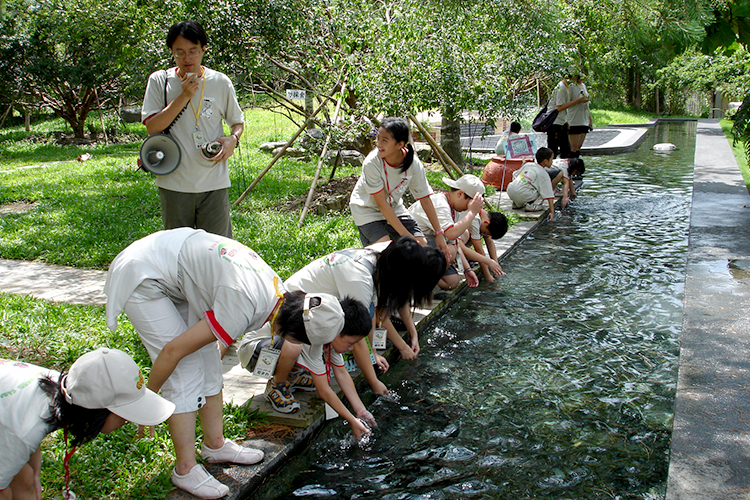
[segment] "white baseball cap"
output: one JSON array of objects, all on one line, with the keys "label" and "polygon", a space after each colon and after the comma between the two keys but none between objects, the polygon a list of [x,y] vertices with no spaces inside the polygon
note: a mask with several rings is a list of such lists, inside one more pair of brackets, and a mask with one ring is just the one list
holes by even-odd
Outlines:
[{"label": "white baseball cap", "polygon": [[148,389],[140,369],[130,356],[121,350],[103,347],[83,355],[74,362],[62,384],[62,389],[68,403],[91,409],[105,408],[126,420],[145,426],[157,425],[172,415],[175,405]]},{"label": "white baseball cap", "polygon": [[311,345],[327,344],[340,334],[343,329],[345,320],[343,310],[337,297],[324,293],[307,293],[304,298],[303,313],[303,319],[307,335]]},{"label": "white baseball cap", "polygon": [[471,174],[465,174],[457,180],[454,180],[448,177],[443,177],[442,180],[446,185],[452,188],[461,190],[472,198],[478,193],[485,194],[486,190],[485,186],[479,178]]}]

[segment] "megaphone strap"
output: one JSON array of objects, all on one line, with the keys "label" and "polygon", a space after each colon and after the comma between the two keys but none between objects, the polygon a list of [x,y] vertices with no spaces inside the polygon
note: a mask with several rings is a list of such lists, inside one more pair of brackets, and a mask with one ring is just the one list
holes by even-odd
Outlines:
[{"label": "megaphone strap", "polygon": [[[185,105],[170,124],[161,132],[165,134],[169,134],[170,129],[177,121],[182,115],[188,106],[188,102]],[[167,92],[168,74],[168,70],[164,70],[165,75],[164,92],[164,107],[165,109],[169,102],[167,99]]]}]

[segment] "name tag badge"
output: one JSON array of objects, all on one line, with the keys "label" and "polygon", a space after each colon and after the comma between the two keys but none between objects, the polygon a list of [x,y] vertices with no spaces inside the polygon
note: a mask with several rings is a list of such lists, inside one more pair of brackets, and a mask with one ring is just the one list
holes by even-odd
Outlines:
[{"label": "name tag badge", "polygon": [[202,145],[206,142],[203,135],[203,131],[198,130],[193,133],[193,136],[194,142],[196,149],[200,149]]},{"label": "name tag badge", "polygon": [[258,376],[266,378],[270,378],[273,376],[280,354],[280,350],[268,347],[264,347],[261,351],[253,373]]},{"label": "name tag badge", "polygon": [[339,416],[337,412],[327,403],[325,403],[325,412],[326,420],[330,420],[338,417]]},{"label": "name tag badge", "polygon": [[386,348],[386,344],[387,330],[379,327],[374,329],[373,344],[374,349],[382,350]]}]

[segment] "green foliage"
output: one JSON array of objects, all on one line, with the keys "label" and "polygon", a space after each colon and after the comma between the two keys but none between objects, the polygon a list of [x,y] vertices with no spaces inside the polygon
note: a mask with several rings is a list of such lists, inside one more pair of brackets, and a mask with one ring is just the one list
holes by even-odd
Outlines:
[{"label": "green foliage", "polygon": [[672,60],[669,65],[657,71],[657,80],[654,84],[664,91],[669,112],[673,114],[685,113],[684,96],[686,92],[692,92],[704,96],[708,105],[711,105],[712,91],[718,91],[730,100],[742,99],[750,90],[750,54],[741,46],[729,55],[725,55],[722,51],[717,50],[714,54],[710,55],[699,53],[694,49],[687,50]]},{"label": "green foliage", "polygon": [[732,121],[726,119],[719,122],[725,135],[728,139],[732,139],[732,149],[739,168],[749,192],[750,192],[750,169],[748,165],[748,159],[750,156],[745,146],[748,143],[734,139],[734,132],[733,128],[734,124]]},{"label": "green foliage", "polygon": [[717,49],[724,50],[730,53],[742,46],[747,46],[750,41],[750,0],[723,0],[710,3],[711,10],[705,14],[707,19],[705,30],[705,37],[702,44],[703,53],[709,54],[714,53]]},{"label": "green foliage", "polygon": [[148,55],[152,40],[151,20],[159,15],[152,13],[153,9],[123,0],[100,2],[93,0],[48,0],[31,4],[25,0],[10,0],[7,5],[8,15],[0,21],[0,88],[5,99],[48,108],[67,121],[77,137],[83,137],[87,114],[96,106],[121,97],[123,93],[133,89],[133,82],[142,82],[152,66],[147,63],[154,58]]}]

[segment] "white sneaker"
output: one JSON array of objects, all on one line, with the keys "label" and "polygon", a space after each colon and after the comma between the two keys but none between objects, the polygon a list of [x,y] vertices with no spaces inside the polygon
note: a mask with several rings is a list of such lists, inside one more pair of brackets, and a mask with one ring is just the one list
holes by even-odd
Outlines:
[{"label": "white sneaker", "polygon": [[208,463],[223,462],[227,462],[236,464],[247,465],[254,464],[260,462],[264,457],[263,451],[256,449],[242,446],[231,440],[225,439],[224,445],[218,449],[213,449],[208,447],[204,444],[201,450],[201,455]]},{"label": "white sneaker", "polygon": [[229,488],[217,480],[200,464],[196,464],[186,475],[180,475],[173,469],[171,479],[173,485],[199,498],[208,499],[218,499],[226,496],[229,492]]},{"label": "white sneaker", "polygon": [[547,209],[547,205],[542,201],[536,201],[534,202],[528,203],[524,206],[524,210],[528,212],[539,212]]}]

